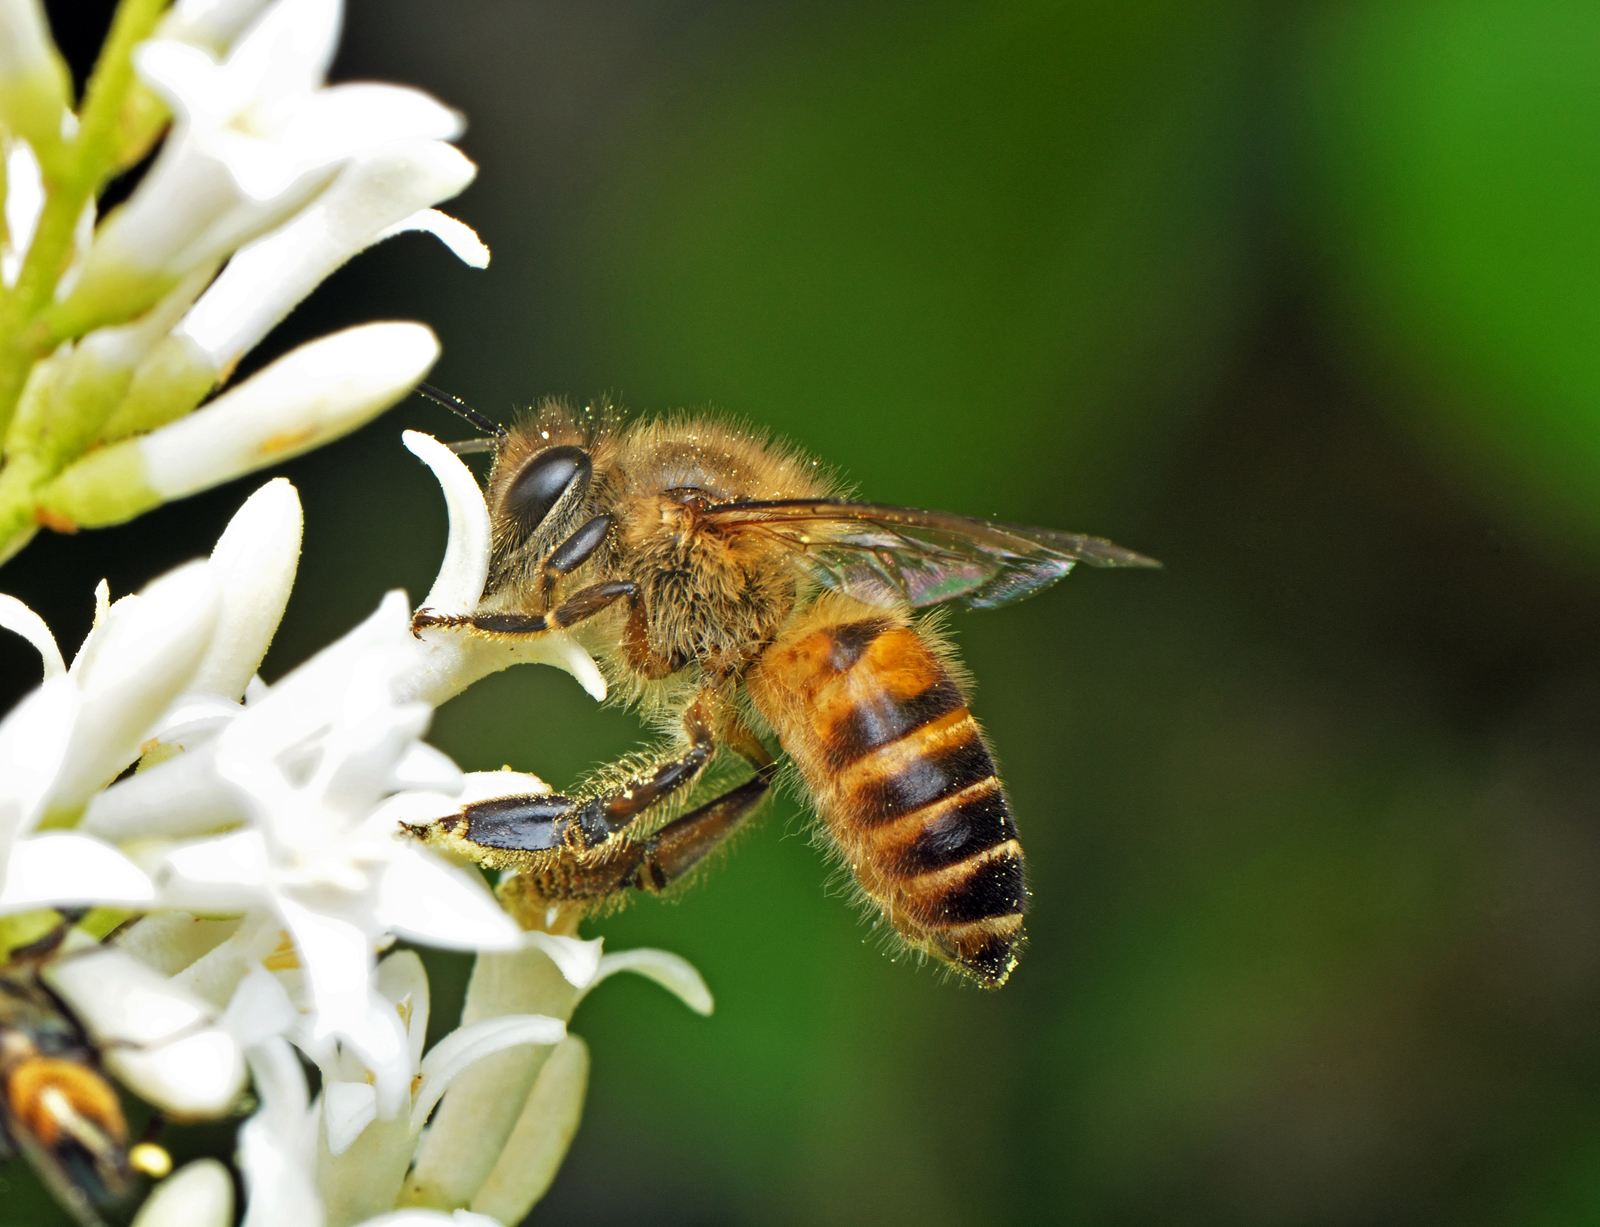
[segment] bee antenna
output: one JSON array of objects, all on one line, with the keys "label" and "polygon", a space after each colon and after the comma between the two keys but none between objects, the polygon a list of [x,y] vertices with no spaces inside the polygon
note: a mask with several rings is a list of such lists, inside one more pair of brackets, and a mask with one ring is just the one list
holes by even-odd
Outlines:
[{"label": "bee antenna", "polygon": [[462,418],[481,432],[498,440],[507,434],[506,428],[473,408],[456,395],[442,390],[423,381],[416,386],[415,391],[421,395]]}]

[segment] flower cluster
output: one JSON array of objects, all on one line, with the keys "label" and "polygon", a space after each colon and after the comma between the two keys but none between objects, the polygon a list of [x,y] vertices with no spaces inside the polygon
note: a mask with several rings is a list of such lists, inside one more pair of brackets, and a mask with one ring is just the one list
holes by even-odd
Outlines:
[{"label": "flower cluster", "polygon": [[[41,619],[14,598],[0,598],[0,621],[38,647],[45,679],[0,724],[0,926],[39,909],[86,904],[125,918],[105,945],[81,937],[46,970],[51,984],[104,1046],[108,1068],[140,1095],[176,1118],[216,1115],[238,1103],[248,1072],[261,1106],[240,1131],[238,1160],[250,1196],[246,1224],[343,1227],[404,1207],[468,1208],[502,1222],[517,1222],[548,1184],[575,1128],[586,1079],[587,1053],[564,1028],[583,995],[612,972],[629,968],[656,979],[701,1012],[711,1007],[703,982],[680,958],[654,950],[609,955],[574,935],[575,917],[552,911],[543,930],[522,931],[476,874],[401,836],[402,823],[449,812],[472,800],[543,790],[537,778],[508,771],[465,773],[422,739],[433,706],[486,674],[526,660],[559,664],[599,695],[604,687],[588,655],[559,633],[517,645],[410,631],[410,603],[393,591],[363,623],[270,686],[255,673],[290,596],[303,526],[294,487],[280,478],[256,491],[232,520],[212,553],[112,602],[102,585],[93,629],[68,665]],[[408,433],[406,443],[432,467],[446,493],[451,536],[428,603],[447,609],[476,605],[486,576],[488,514],[470,471],[432,437]],[[379,955],[397,939],[481,952],[460,1026],[425,1052],[429,992],[421,961],[408,950]],[[162,1186],[141,1222],[227,1223],[231,1193],[202,1169]],[[320,1089],[311,1096],[301,1058],[320,1069]]]},{"label": "flower cluster", "polygon": [[[467,773],[423,739],[434,708],[482,676],[521,662],[556,664],[601,698],[605,684],[589,655],[560,633],[504,642],[412,627],[406,595],[391,591],[365,621],[269,685],[257,674],[292,592],[304,523],[297,491],[278,478],[248,498],[210,553],[114,600],[101,584],[92,629],[68,661],[44,621],[21,601],[0,594],[0,624],[37,648],[43,678],[0,723],[0,962],[68,915],[79,919],[38,973],[86,1031],[112,1075],[171,1119],[248,1114],[236,1138],[246,1227],[398,1227],[443,1222],[480,1227],[519,1221],[548,1186],[577,1126],[587,1077],[588,1050],[566,1027],[584,994],[619,969],[646,974],[704,1013],[711,999],[693,968],[663,951],[605,954],[568,909],[512,920],[480,873],[402,836],[403,827],[480,799],[544,790],[537,778],[508,771]],[[374,322],[307,343],[217,396],[244,355],[345,259],[395,232],[425,230],[478,267],[488,254],[472,231],[432,208],[468,184],[475,167],[451,145],[461,118],[419,91],[383,84],[324,85],[342,14],[335,0],[123,0],[79,107],[36,0],[0,0],[0,561],[38,531],[109,524],[316,445],[366,420],[411,388],[436,358],[437,341],[420,323]],[[451,523],[444,562],[424,605],[445,611],[476,608],[488,574],[490,520],[476,479],[446,446],[414,432],[404,441],[441,482]],[[221,1227],[234,1221],[233,1182],[220,1162],[202,1159],[154,1186],[135,1227]],[[478,954],[461,1022],[429,1048],[430,992],[422,961],[400,941]],[[126,201],[100,219],[94,205],[107,182],[149,159]]]},{"label": "flower cluster", "polygon": [[[475,166],[450,143],[462,130],[461,116],[418,90],[378,83],[324,84],[343,15],[338,0],[181,0],[168,12],[156,0],[124,0],[78,111],[37,0],[0,0],[0,436],[0,559],[20,549],[40,526],[67,530],[116,522],[320,444],[367,421],[411,388],[437,358],[438,341],[421,323],[381,322],[354,327],[306,344],[201,406],[261,339],[338,266],[369,245],[404,230],[431,231],[470,265],[485,266],[489,253],[469,229],[431,207],[463,190]],[[113,177],[143,160],[170,117],[170,127],[126,202],[97,220],[95,198]]]}]

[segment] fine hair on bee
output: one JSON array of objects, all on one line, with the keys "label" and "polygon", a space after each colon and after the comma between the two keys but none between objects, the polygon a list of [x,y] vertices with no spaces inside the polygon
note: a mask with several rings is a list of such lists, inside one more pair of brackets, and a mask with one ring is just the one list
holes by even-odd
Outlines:
[{"label": "fine hair on bee", "polygon": [[491,867],[517,870],[517,895],[540,903],[599,907],[635,891],[666,892],[745,825],[769,792],[781,761],[821,819],[819,833],[868,905],[902,944],[989,988],[1004,984],[1018,962],[1028,895],[1019,834],[987,740],[970,709],[970,683],[947,639],[922,610],[954,604],[983,609],[1009,604],[1050,586],[1079,564],[1147,568],[1155,563],[1098,537],[856,500],[814,459],[738,422],[703,413],[629,419],[605,403],[574,409],[550,399],[510,428],[501,428],[454,397],[428,389],[429,396],[492,436],[493,461],[484,489],[491,522],[491,555],[484,597],[473,610],[417,610],[414,631],[507,639],[567,632],[594,654],[617,700],[637,707],[668,734],[664,745],[601,771],[571,793],[495,798],[408,829]]}]

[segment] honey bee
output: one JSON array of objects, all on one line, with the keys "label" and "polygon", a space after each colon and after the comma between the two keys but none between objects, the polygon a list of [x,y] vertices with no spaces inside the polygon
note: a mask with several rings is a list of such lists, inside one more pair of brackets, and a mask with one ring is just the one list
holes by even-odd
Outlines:
[{"label": "honey bee", "polygon": [[[511,430],[497,426],[446,393],[423,391],[495,435],[486,495],[492,526],[490,576],[480,606],[466,611],[418,610],[412,628],[504,638],[570,630],[596,657],[616,693],[665,719],[677,736],[663,751],[604,772],[572,794],[495,798],[409,830],[491,867],[517,869],[513,887],[533,903],[607,900],[631,889],[661,893],[728,838],[760,806],[777,766],[764,738],[775,738],[822,819],[828,840],[876,912],[904,942],[989,988],[1003,986],[1017,964],[1028,897],[1021,844],[1005,791],[952,650],[916,609],[955,602],[977,609],[1008,605],[1051,585],[1080,562],[1105,567],[1152,567],[1152,560],[1095,537],[848,499],[816,461],[747,429],[706,416],[626,421],[609,406],[573,411],[552,400]],[[745,781],[682,813],[718,748],[730,750],[751,768]]]},{"label": "honey bee", "polygon": [[96,1046],[66,1004],[45,984],[40,972],[67,932],[66,922],[37,942],[15,950],[0,971],[0,1163],[20,1151],[61,1206],[83,1227],[103,1227],[102,1214],[125,1202],[134,1187],[135,1171],[161,1175],[168,1163],[165,1152],[147,1143],[130,1147],[128,1127],[118,1093],[101,1070]]}]

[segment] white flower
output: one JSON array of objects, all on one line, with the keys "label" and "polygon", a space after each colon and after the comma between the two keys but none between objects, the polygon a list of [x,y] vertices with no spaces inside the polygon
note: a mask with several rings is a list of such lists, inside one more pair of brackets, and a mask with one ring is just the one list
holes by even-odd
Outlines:
[{"label": "white flower", "polygon": [[[44,183],[37,156],[28,144],[16,141],[0,151],[4,159],[4,198],[0,229],[0,285],[11,286],[15,284],[44,203]],[[0,40],[4,40],[4,31],[0,29]]]},{"label": "white flower", "polygon": [[441,140],[398,144],[351,163],[331,185],[290,221],[238,251],[177,328],[172,342],[191,344],[218,375],[224,374],[322,281],[356,253],[402,228],[432,228],[468,265],[486,267],[489,252],[468,227],[428,207],[460,192],[473,178],[476,168],[463,154]]},{"label": "white flower", "polygon": [[[41,106],[56,108],[45,127],[69,133],[78,120],[66,108],[65,75],[41,94],[42,66],[59,66],[36,0],[0,0],[0,123],[6,225],[0,227],[0,285],[16,288],[8,316],[13,332],[43,341],[0,361],[0,561],[24,546],[41,526],[61,531],[112,524],[306,450],[360,425],[401,397],[430,368],[439,344],[420,323],[358,327],[306,344],[196,413],[196,407],[230,378],[240,359],[342,263],[383,238],[416,229],[434,234],[465,262],[483,268],[489,251],[469,227],[433,208],[469,184],[477,168],[449,142],[462,131],[462,116],[417,89],[378,83],[323,84],[342,20],[341,0],[184,0],[162,17],[153,36],[106,59],[106,75],[124,83],[88,92],[106,103],[97,133],[123,93],[116,148],[47,141],[35,131]],[[126,201],[95,226],[95,194],[156,137],[164,108],[174,115],[168,135]],[[39,235],[38,219],[65,196],[80,220],[70,236],[59,224]],[[129,54],[142,80],[166,105],[127,85]],[[35,274],[17,282],[26,261]]]},{"label": "white flower", "polygon": [[[282,1040],[269,1040],[257,1051],[257,1090],[263,1102],[239,1158],[251,1196],[248,1221],[287,1222],[285,1207],[317,1207],[327,1227],[406,1220],[381,1217],[399,1206],[474,1212],[493,1222],[517,1223],[549,1185],[577,1127],[587,1080],[588,1056],[583,1042],[566,1034],[564,1022],[587,991],[613,971],[631,967],[669,985],[695,1008],[709,1009],[709,996],[698,976],[681,961],[657,951],[634,951],[577,966],[562,966],[541,946],[478,965],[462,1024],[423,1053],[430,1008],[428,983],[421,961],[409,951],[389,956],[379,965],[377,983],[388,1008],[404,1027],[409,1093],[403,1108],[386,1114],[372,1083],[377,1073],[345,1048],[322,1060],[323,1090],[311,1101],[297,1067],[284,1062]],[[430,1180],[429,1171],[467,1156],[471,1171],[455,1170],[449,1187]],[[514,998],[517,1010],[500,1009]]]},{"label": "white flower", "polygon": [[[407,1183],[407,1202],[438,1207],[465,1207],[516,1223],[549,1186],[576,1126],[587,1078],[587,1055],[580,1041],[571,1039],[554,1049],[518,1049],[496,1054],[463,1072],[438,1109],[417,1151]],[[536,1010],[567,1020],[588,992],[617,971],[634,971],[662,985],[699,1013],[711,1012],[711,994],[689,963],[664,951],[640,949],[601,957],[590,975],[575,977],[562,971],[542,949],[480,956],[475,965],[462,1015],[463,1024]]]},{"label": "white flower", "polygon": [[314,448],[370,420],[414,386],[438,357],[438,343],[431,330],[420,324],[393,322],[361,325],[304,344],[191,415],[151,433],[100,448],[66,470],[43,493],[39,504],[46,514],[79,527],[121,522],[150,508]]},{"label": "white flower", "polygon": [[40,0],[0,0],[0,130],[17,134],[35,146],[47,148],[64,135],[71,120],[69,108],[70,80],[67,68],[52,43]]},{"label": "white flower", "polygon": [[208,1004],[184,987],[121,949],[69,946],[66,954],[47,964],[43,974],[53,988],[74,1008],[75,1014],[102,1047],[106,1066],[123,1084],[178,1119],[215,1117],[229,1110],[245,1088],[244,1058],[237,1040],[217,1023]]},{"label": "white flower", "polygon": [[220,60],[198,46],[178,40],[154,39],[137,48],[134,61],[142,77],[172,107],[176,127],[131,198],[101,225],[72,290],[77,298],[101,296],[111,287],[177,276],[226,256],[232,249],[283,222],[328,184],[341,164],[398,143],[453,139],[462,127],[460,116],[416,89],[378,84],[322,85],[338,36],[342,6],[335,0],[276,0]]},{"label": "white flower", "polygon": [[[258,490],[232,520],[213,553],[114,603],[101,590],[95,626],[68,667],[39,619],[16,601],[0,601],[0,621],[39,645],[45,680],[0,726],[0,858],[9,857],[0,909],[75,901],[130,904],[151,913],[118,932],[116,949],[72,953],[50,972],[98,1038],[124,1040],[107,1064],[128,1085],[175,1116],[213,1115],[235,1100],[246,1063],[262,1107],[239,1133],[249,1224],[342,1227],[360,1222],[518,1222],[549,1185],[576,1129],[587,1080],[588,1050],[564,1028],[585,993],[620,969],[646,974],[704,1013],[711,997],[685,962],[658,950],[602,955],[600,944],[571,935],[572,915],[552,909],[559,932],[522,931],[496,902],[479,876],[400,836],[400,826],[489,797],[545,790],[537,778],[504,771],[466,774],[422,740],[432,707],[482,675],[526,659],[565,663],[598,690],[594,662],[559,634],[485,652],[466,636],[412,635],[406,598],[391,592],[368,619],[270,686],[255,676],[292,586],[303,525],[293,487],[280,479]],[[449,543],[429,600],[457,608],[476,604],[487,572],[488,518],[481,491],[463,464],[431,437],[407,437],[442,483],[451,520]],[[397,937],[480,952],[460,1026],[424,1053],[429,1000],[420,962],[410,953],[377,957]],[[212,1178],[195,1173],[160,1198],[147,1221],[160,1227],[183,1213],[226,1215]],[[322,1091],[310,1097],[295,1048],[322,1066]],[[37,831],[42,814],[69,829]]]},{"label": "white flower", "polygon": [[158,1185],[146,1201],[133,1221],[132,1227],[228,1227],[233,1217],[233,1185],[226,1168],[216,1160],[204,1159],[189,1163]]}]

